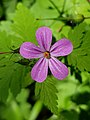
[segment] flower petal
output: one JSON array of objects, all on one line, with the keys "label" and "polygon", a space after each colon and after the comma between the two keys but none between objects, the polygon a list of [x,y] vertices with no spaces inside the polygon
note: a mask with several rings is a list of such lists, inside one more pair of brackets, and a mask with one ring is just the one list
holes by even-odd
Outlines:
[{"label": "flower petal", "polygon": [[23,57],[28,59],[35,58],[39,58],[43,56],[43,54],[39,47],[38,47],[32,43],[28,42],[24,42],[21,46],[20,49],[20,53],[22,57],[23,55]]},{"label": "flower petal", "polygon": [[51,73],[52,73],[54,77],[60,80],[61,80],[67,77],[67,76],[69,72],[67,67],[61,62],[57,59],[53,57],[49,60],[49,67],[51,71]]},{"label": "flower petal", "polygon": [[31,75],[32,79],[38,82],[42,82],[46,79],[48,72],[48,59],[44,58],[40,58],[40,59],[34,66],[31,71]]},{"label": "flower petal", "polygon": [[58,41],[52,46],[50,50],[51,54],[51,56],[55,56],[56,57],[61,56],[65,56],[71,53],[73,49],[73,46],[71,42],[69,42],[71,41],[65,38],[64,38]]},{"label": "flower petal", "polygon": [[38,42],[38,43],[44,52],[45,51],[49,51],[51,45],[52,39],[52,31],[47,27],[43,27],[39,28],[36,32],[36,38]]}]

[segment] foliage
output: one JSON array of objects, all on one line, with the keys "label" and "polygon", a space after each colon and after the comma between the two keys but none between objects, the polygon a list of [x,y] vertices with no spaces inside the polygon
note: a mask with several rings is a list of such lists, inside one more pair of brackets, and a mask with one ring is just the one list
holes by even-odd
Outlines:
[{"label": "foliage", "polygon": [[13,25],[12,26],[13,31],[17,34],[16,35],[20,36],[23,42],[26,41],[35,42],[35,32],[39,25],[37,24],[39,24],[35,19],[28,9],[21,4],[18,4],[16,13],[13,21],[14,21]]},{"label": "foliage", "polygon": [[48,106],[48,107],[53,113],[58,114],[57,101],[57,90],[55,86],[55,84],[52,78],[48,77],[45,82],[41,83],[36,83],[35,91],[35,95],[40,97],[41,101],[43,101],[46,106]]},{"label": "foliage", "polygon": [[[90,119],[90,72],[90,16],[90,4],[89,0],[67,0],[69,1],[63,0],[45,0],[47,1],[39,0],[0,0],[0,120],[36,120],[40,119],[45,120],[88,120]],[[53,43],[63,37],[67,38],[72,42],[73,46],[73,52],[69,56],[58,58],[67,65],[69,69],[69,76],[65,80],[61,81],[58,80],[52,76],[50,72],[45,82],[41,83],[37,83],[30,77],[30,72],[32,68],[37,61],[37,59],[29,60],[22,58],[19,53],[19,48],[23,42],[28,41],[37,44],[35,36],[36,29],[41,26],[47,26],[51,28],[53,33]]]},{"label": "foliage", "polygon": [[68,56],[68,61],[70,65],[75,66],[75,68],[77,68],[81,71],[87,70],[85,71],[90,71],[90,65],[88,64],[90,60],[90,47],[89,43],[90,45],[89,41],[90,42],[89,38],[90,30],[87,29],[88,25],[84,23],[83,23],[78,26],[73,29],[75,30],[70,31],[68,36],[71,41],[72,41],[74,48],[74,49],[70,56]]}]

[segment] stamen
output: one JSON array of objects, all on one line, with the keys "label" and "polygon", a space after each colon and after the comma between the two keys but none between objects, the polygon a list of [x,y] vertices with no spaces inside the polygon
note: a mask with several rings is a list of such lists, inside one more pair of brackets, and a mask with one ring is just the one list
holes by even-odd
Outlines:
[{"label": "stamen", "polygon": [[44,51],[44,57],[48,59],[50,58],[50,54],[47,50],[45,53]]}]

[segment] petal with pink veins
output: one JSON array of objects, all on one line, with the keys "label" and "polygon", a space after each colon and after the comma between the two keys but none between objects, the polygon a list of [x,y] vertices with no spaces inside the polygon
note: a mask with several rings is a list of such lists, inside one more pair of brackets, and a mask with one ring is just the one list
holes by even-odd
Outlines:
[{"label": "petal with pink veins", "polygon": [[73,49],[73,46],[71,42],[69,42],[71,41],[65,38],[62,39],[58,41],[51,47],[50,52],[51,56],[55,56],[56,57],[61,56],[65,56],[71,53]]},{"label": "petal with pink veins", "polygon": [[61,80],[67,77],[69,72],[67,67],[61,62],[57,59],[53,57],[49,60],[49,67],[51,71],[51,72],[55,78],[59,79],[60,80]]},{"label": "petal with pink veins", "polygon": [[21,45],[20,50],[21,57],[22,55],[23,57],[28,59],[37,58],[43,57],[43,53],[42,53],[41,49],[34,44],[30,42],[25,42]]},{"label": "petal with pink veins", "polygon": [[31,75],[32,79],[38,82],[42,82],[46,79],[48,72],[48,59],[44,58],[40,58],[34,66],[31,71]]},{"label": "petal with pink veins", "polygon": [[43,52],[51,50],[50,49],[50,48],[52,40],[52,31],[47,27],[40,27],[36,32],[36,38],[38,42],[38,43],[42,49],[43,51]]}]

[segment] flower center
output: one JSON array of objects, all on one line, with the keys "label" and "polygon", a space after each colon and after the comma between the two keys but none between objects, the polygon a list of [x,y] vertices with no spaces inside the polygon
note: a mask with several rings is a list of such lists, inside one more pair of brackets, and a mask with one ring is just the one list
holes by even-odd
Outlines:
[{"label": "flower center", "polygon": [[48,59],[50,58],[50,54],[47,50],[45,53],[44,51],[44,57]]}]

